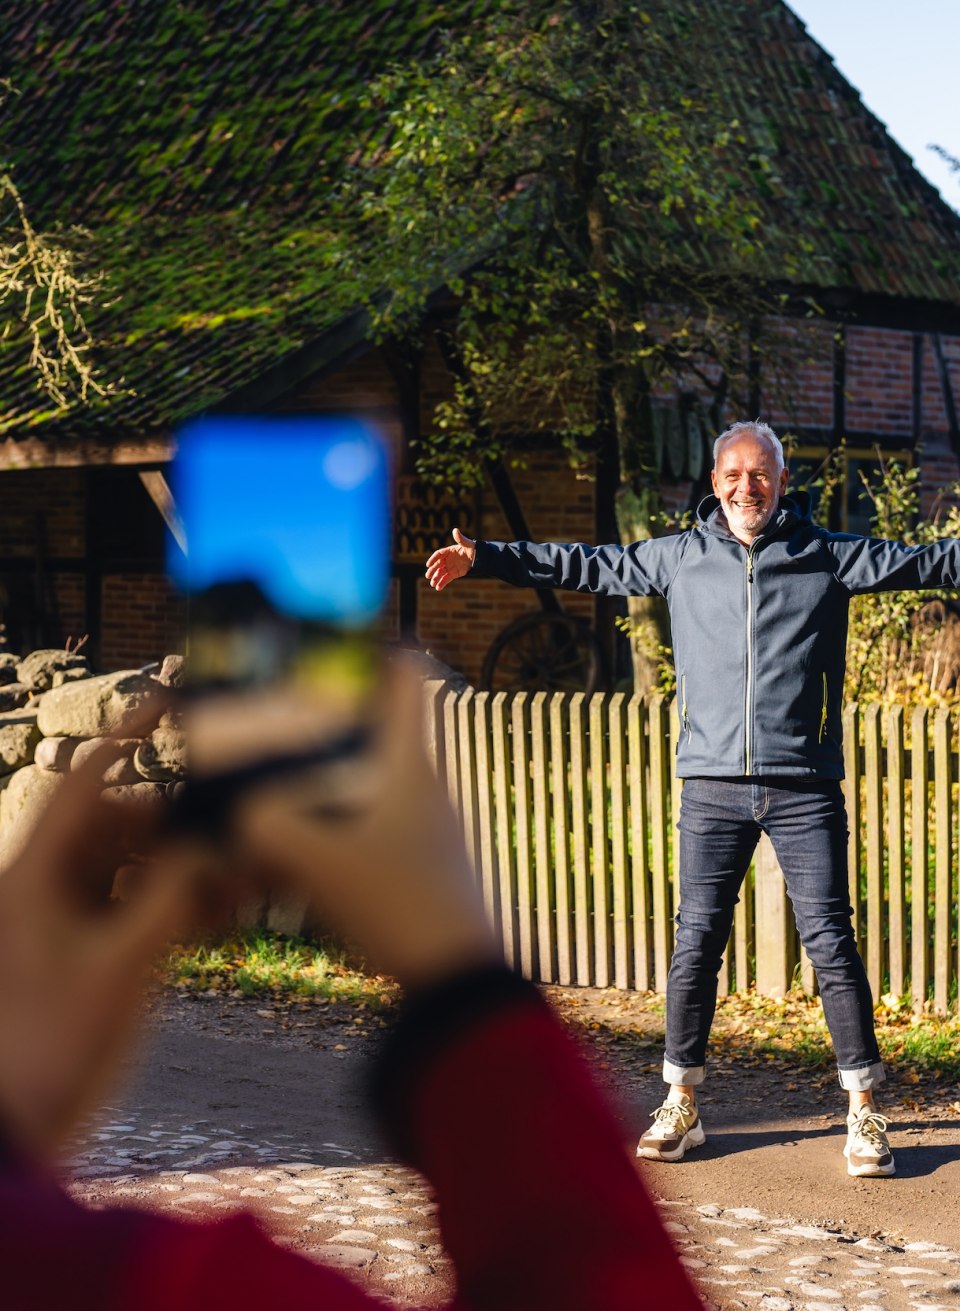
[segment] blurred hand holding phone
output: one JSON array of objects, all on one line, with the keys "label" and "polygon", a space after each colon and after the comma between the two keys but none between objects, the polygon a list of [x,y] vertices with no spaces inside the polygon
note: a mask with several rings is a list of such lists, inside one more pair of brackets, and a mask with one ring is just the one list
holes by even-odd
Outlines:
[{"label": "blurred hand holding phone", "polygon": [[222,809],[237,790],[262,777],[316,765],[330,770],[360,752],[375,720],[380,661],[374,634],[387,586],[389,566],[388,466],[384,445],[370,425],[354,417],[207,416],[181,429],[173,469],[173,493],[185,530],[186,552],[170,539],[167,572],[188,599],[187,694],[185,714],[190,752],[189,808]]}]

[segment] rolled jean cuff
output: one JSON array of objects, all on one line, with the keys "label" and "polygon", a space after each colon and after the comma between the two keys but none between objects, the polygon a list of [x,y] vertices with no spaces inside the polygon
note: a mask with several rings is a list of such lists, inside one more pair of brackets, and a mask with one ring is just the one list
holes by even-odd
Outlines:
[{"label": "rolled jean cuff", "polygon": [[680,1066],[664,1058],[663,1067],[663,1081],[671,1085],[688,1086],[695,1086],[703,1083],[705,1076],[705,1067],[702,1065],[694,1067]]},{"label": "rolled jean cuff", "polygon": [[884,1082],[886,1077],[883,1062],[877,1062],[857,1068],[838,1068],[839,1081],[842,1088],[849,1091],[867,1091]]}]

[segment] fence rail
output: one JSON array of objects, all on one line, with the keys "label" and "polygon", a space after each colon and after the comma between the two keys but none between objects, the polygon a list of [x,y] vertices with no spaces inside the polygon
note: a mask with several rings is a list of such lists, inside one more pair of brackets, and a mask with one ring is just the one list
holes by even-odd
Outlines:
[{"label": "fence rail", "polygon": [[[528,977],[544,982],[665,991],[676,905],[678,783],[672,772],[678,728],[673,703],[660,696],[454,692],[445,682],[426,684],[428,745],[463,824],[465,839],[490,918],[502,940],[506,957]],[[959,819],[957,721],[950,709],[849,707],[844,712],[851,901],[857,935],[875,997],[890,993],[944,1013],[957,1007],[958,948],[957,827]],[[720,976],[721,993],[755,985],[759,991],[779,996],[798,980],[811,993],[817,982],[799,941],[779,869],[769,841],[763,839],[744,885]]]}]

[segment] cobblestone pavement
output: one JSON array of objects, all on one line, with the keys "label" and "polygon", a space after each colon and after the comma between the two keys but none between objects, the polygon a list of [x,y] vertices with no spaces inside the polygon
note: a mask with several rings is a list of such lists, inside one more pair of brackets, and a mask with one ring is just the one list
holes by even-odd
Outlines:
[{"label": "cobblestone pavement", "polygon": [[452,1293],[449,1260],[441,1247],[434,1220],[435,1208],[425,1181],[412,1169],[390,1162],[365,1163],[358,1152],[334,1142],[304,1144],[283,1133],[267,1139],[256,1134],[255,1125],[200,1121],[180,1125],[153,1118],[143,1119],[129,1106],[109,1109],[116,1117],[103,1119],[82,1150],[63,1164],[72,1176],[71,1195],[91,1206],[134,1205],[181,1217],[215,1219],[241,1207],[254,1212],[276,1240],[309,1257],[344,1269],[389,1299],[420,1306],[440,1306]]},{"label": "cobblestone pavement", "polygon": [[[103,1121],[82,1150],[66,1164],[73,1174],[72,1194],[92,1206],[115,1204],[142,1206],[181,1216],[215,1218],[241,1206],[254,1210],[277,1240],[312,1258],[339,1266],[391,1301],[418,1306],[439,1306],[453,1294],[450,1264],[438,1240],[429,1188],[414,1171],[391,1162],[364,1162],[357,1151],[336,1142],[305,1144],[289,1135],[257,1136],[254,1125],[199,1121],[182,1125],[141,1117],[128,1106]],[[922,1240],[897,1244],[797,1223],[787,1217],[765,1216],[756,1209],[660,1200],[661,1214],[685,1264],[710,1306],[720,1311],[846,1311],[873,1306],[885,1311],[956,1311],[960,1306],[960,1253]]]},{"label": "cobblestone pavement", "polygon": [[[322,1017],[320,1007],[280,1008],[231,998],[166,996],[153,1009],[149,1048],[129,1069],[130,1085],[103,1114],[65,1164],[73,1195],[92,1206],[131,1205],[191,1218],[215,1219],[240,1206],[255,1212],[277,1240],[309,1257],[336,1265],[387,1301],[419,1307],[441,1307],[453,1294],[452,1268],[439,1242],[433,1203],[424,1179],[392,1159],[363,1110],[362,1079],[365,1058],[376,1044],[380,1020],[344,1007]],[[879,1181],[847,1180],[839,1153],[842,1137],[823,1138],[824,1125],[797,1129],[820,1103],[790,1109],[791,1134],[803,1140],[803,1151],[765,1145],[784,1136],[784,1126],[763,1124],[759,1147],[740,1123],[723,1133],[720,1090],[713,1094],[708,1148],[679,1166],[643,1165],[643,1178],[660,1199],[661,1214],[708,1306],[723,1311],[847,1311],[874,1306],[884,1311],[960,1311],[960,1230],[952,1219],[933,1242],[904,1190],[911,1182],[939,1192],[945,1212],[957,1216],[953,1162],[942,1153],[910,1181],[910,1131],[900,1125],[895,1144],[905,1177]],[[655,1073],[647,1072],[619,1064],[604,1076],[632,1103],[622,1120],[627,1151],[660,1086]],[[832,1201],[873,1183],[883,1190],[875,1204],[896,1215],[898,1232],[827,1216],[878,1214],[870,1208],[833,1209]],[[741,1076],[728,1082],[742,1100],[751,1081]],[[829,1193],[829,1170],[842,1182]],[[781,1210],[782,1198],[791,1198],[794,1211]]]}]

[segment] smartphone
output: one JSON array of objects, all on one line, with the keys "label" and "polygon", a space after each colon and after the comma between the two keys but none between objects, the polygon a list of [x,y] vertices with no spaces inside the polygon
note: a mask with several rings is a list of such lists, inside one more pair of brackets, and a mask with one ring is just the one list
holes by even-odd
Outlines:
[{"label": "smartphone", "polygon": [[179,431],[170,481],[186,548],[168,538],[167,573],[188,600],[187,709],[191,762],[200,757],[203,775],[234,791],[243,781],[312,761],[337,759],[362,748],[378,681],[379,658],[374,634],[389,582],[388,460],[384,443],[371,424],[353,416],[215,416],[194,419]]}]

